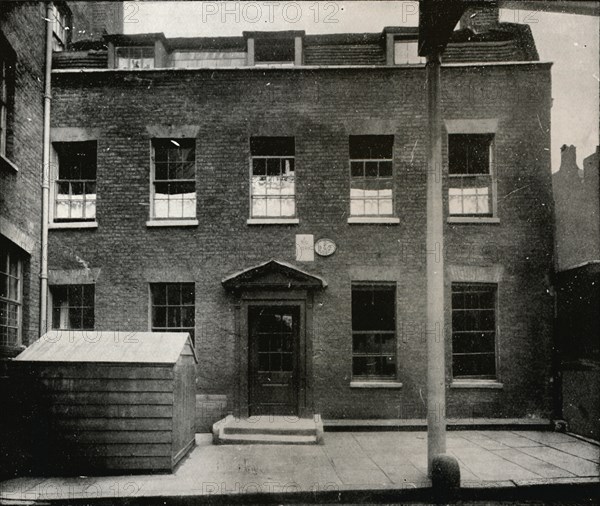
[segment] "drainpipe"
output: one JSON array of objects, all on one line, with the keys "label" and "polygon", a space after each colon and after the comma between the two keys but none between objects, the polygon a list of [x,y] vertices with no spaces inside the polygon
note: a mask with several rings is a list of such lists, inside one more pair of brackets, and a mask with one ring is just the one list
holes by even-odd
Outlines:
[{"label": "drainpipe", "polygon": [[428,473],[430,477],[434,458],[446,453],[445,352],[444,294],[444,258],[442,169],[441,90],[441,51],[433,50],[427,57],[426,70],[428,114],[429,142],[427,184],[427,218],[426,237],[427,257],[426,261],[427,281],[427,367]]},{"label": "drainpipe", "polygon": [[48,296],[48,231],[49,207],[50,150],[50,127],[51,93],[52,50],[53,34],[53,2],[46,2],[46,34],[45,57],[44,103],[43,132],[43,173],[42,177],[41,246],[40,291],[40,303],[39,330],[40,336],[45,334],[47,330]]}]

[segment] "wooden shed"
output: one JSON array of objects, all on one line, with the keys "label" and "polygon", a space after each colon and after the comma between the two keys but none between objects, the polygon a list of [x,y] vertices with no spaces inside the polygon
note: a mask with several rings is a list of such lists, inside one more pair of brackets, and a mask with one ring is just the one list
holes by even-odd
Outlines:
[{"label": "wooden shed", "polygon": [[83,473],[102,473],[118,471],[171,471],[180,459],[193,447],[195,439],[195,365],[197,361],[189,333],[54,331],[45,335],[20,354],[13,362],[14,371],[31,400],[34,454],[42,470]]}]

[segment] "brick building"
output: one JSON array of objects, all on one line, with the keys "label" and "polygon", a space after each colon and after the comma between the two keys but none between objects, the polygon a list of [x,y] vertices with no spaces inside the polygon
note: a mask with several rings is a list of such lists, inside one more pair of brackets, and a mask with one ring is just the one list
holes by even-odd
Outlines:
[{"label": "brick building", "polygon": [[575,145],[561,147],[562,153],[560,170],[553,175],[553,188],[556,212],[555,226],[556,248],[556,269],[555,280],[557,307],[557,334],[558,364],[562,381],[560,408],[572,431],[594,438],[600,439],[600,216],[600,173],[598,149],[583,160],[583,171],[577,166]]},{"label": "brick building", "polygon": [[55,159],[50,236],[50,318],[52,327],[130,331],[173,329],[192,332],[198,357],[197,382],[199,410],[210,418],[211,400],[226,399],[227,410],[240,414],[280,413],[329,418],[420,418],[425,416],[426,360],[426,254],[445,255],[447,316],[447,340],[448,414],[452,417],[550,417],[552,302],[549,279],[553,263],[552,200],[548,150],[551,100],[550,64],[539,62],[529,27],[498,22],[496,14],[474,30],[464,25],[453,34],[442,70],[444,139],[445,251],[425,251],[427,126],[424,63],[416,54],[416,29],[389,27],[372,34],[305,35],[303,31],[245,32],[241,37],[169,39],[160,33],[105,36],[106,48],[83,48],[77,52],[54,54],[52,140]]},{"label": "brick building", "polygon": [[[40,337],[39,320],[42,195],[44,90],[45,76],[46,6],[45,2],[0,2],[0,394],[5,413],[2,418],[1,430],[3,435],[10,433],[12,395],[19,396],[6,377],[6,363],[26,346]],[[105,30],[99,26],[110,26],[122,31],[122,25],[118,24],[118,1],[108,10],[117,20],[106,23],[99,17],[91,18],[91,4],[87,2],[76,3],[56,2],[53,9],[53,49],[60,51],[69,49],[84,34],[72,33],[72,25],[95,26],[99,36]],[[15,465],[24,452],[17,450],[12,456],[10,448],[15,438],[3,440],[3,451],[0,457],[2,473],[7,471],[6,461]]]}]

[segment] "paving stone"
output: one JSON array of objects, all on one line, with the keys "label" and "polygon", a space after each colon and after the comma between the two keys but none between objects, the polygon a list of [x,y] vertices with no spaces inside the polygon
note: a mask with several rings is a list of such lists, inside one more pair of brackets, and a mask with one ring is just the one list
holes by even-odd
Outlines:
[{"label": "paving stone", "polygon": [[497,455],[522,467],[544,478],[569,477],[575,476],[575,475],[566,470],[527,454],[517,449],[509,449],[505,450],[499,450],[492,452]]},{"label": "paving stone", "polygon": [[[578,457],[572,455],[550,447],[535,447],[531,448],[521,448],[522,451],[532,456],[566,470],[578,476],[598,476],[600,469],[597,463]],[[522,476],[521,479],[528,479]]]}]

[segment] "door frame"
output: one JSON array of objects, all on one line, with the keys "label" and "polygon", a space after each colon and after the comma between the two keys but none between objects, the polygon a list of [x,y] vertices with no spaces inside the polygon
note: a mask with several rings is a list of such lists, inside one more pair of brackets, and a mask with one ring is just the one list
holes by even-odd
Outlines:
[{"label": "door frame", "polygon": [[312,295],[305,290],[295,290],[281,291],[248,291],[243,293],[236,309],[236,325],[237,329],[236,354],[238,364],[239,378],[235,402],[236,409],[235,415],[246,419],[249,415],[250,385],[250,376],[249,357],[250,349],[248,320],[250,306],[299,306],[299,332],[297,346],[297,378],[295,382],[297,391],[297,416],[301,418],[308,418],[314,415],[312,371]]}]

